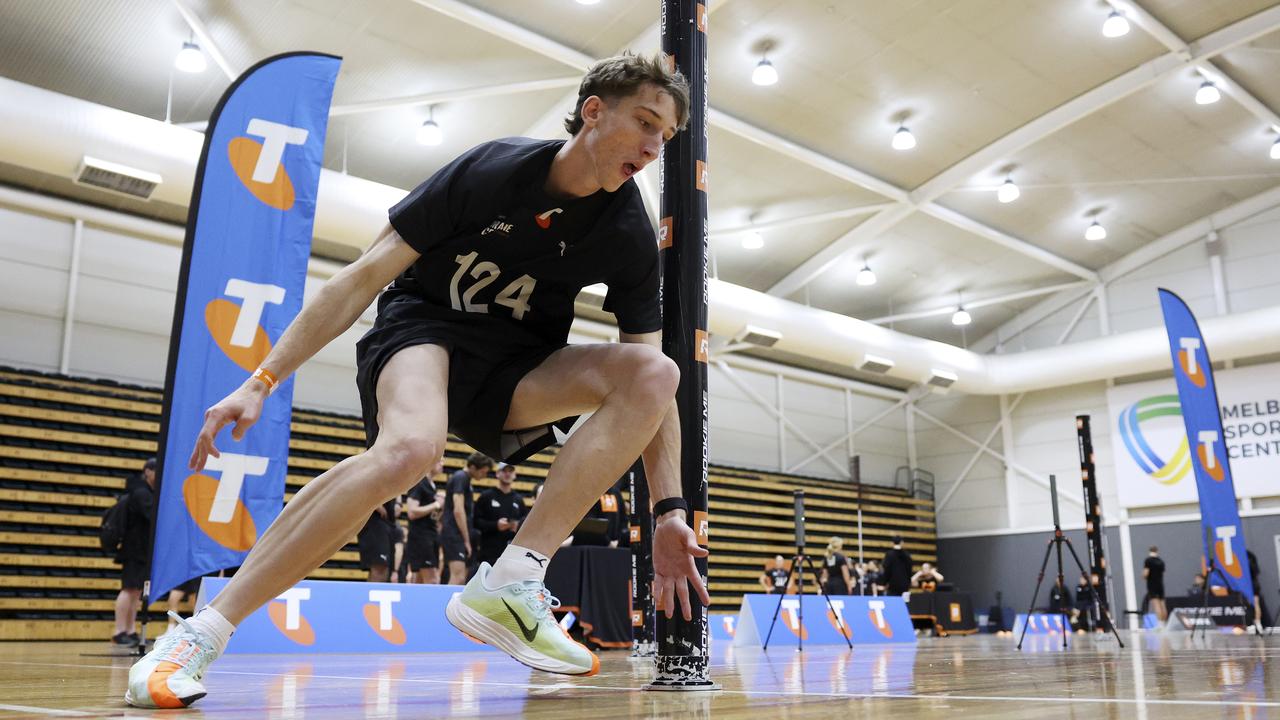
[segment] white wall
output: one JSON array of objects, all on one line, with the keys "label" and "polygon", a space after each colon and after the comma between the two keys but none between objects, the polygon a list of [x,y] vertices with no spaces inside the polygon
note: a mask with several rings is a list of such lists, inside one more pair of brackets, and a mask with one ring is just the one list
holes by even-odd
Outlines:
[{"label": "white wall", "polygon": [[[154,386],[163,384],[181,252],[178,244],[87,224],[83,228],[68,357],[64,368],[61,359],[75,235],[72,217],[46,217],[27,210],[0,206],[0,323],[0,363]],[[902,411],[892,414],[848,441],[847,432],[894,403],[856,383],[758,361],[729,359],[729,372],[713,364],[710,371],[712,461],[721,464],[847,479],[850,452],[862,453],[863,478],[871,482],[891,482],[895,468],[906,464],[906,434]],[[359,401],[355,386],[355,343],[371,324],[371,309],[350,329],[318,353],[296,374],[295,403],[300,407],[359,414]],[[323,268],[313,267],[306,284],[305,299],[313,297],[328,276]],[[599,342],[601,337],[575,333],[572,342]],[[820,456],[810,442],[820,448],[830,447]]]}]

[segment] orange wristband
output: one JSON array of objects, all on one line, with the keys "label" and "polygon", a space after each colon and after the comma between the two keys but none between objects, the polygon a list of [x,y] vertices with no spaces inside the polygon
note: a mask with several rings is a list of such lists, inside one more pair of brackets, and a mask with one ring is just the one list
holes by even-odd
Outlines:
[{"label": "orange wristband", "polygon": [[263,367],[259,367],[254,372],[251,377],[259,380],[267,386],[269,395],[274,391],[279,383],[278,379],[270,371]]}]

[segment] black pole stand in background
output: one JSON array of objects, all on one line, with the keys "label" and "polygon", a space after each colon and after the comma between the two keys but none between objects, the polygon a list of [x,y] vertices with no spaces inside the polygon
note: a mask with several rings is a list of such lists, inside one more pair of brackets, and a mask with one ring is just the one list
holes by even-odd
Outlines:
[{"label": "black pole stand in background", "polygon": [[812,559],[805,554],[804,497],[804,490],[794,490],[795,512],[795,530],[796,552],[789,569],[783,593],[779,595],[778,603],[762,648],[766,651],[781,608],[783,600],[786,596],[785,589],[789,587],[793,576],[797,578],[797,596],[799,600],[798,619],[800,630],[797,634],[797,652],[803,652],[803,598],[805,593],[804,568],[808,567],[820,589],[830,612],[837,622],[848,647],[852,650],[851,634],[841,614],[836,612],[829,596],[821,585],[818,571],[814,568]]},{"label": "black pole stand in background", "polygon": [[[1210,528],[1204,527],[1206,555],[1207,560],[1204,584],[1201,593],[1201,602],[1196,614],[1191,633],[1193,639],[1198,628],[1202,631],[1202,638],[1207,636],[1208,625],[1217,623],[1212,620],[1208,606],[1208,598],[1211,585],[1210,578],[1216,574],[1222,581],[1222,587],[1227,588],[1231,587],[1224,571],[1217,565],[1216,554]],[[1242,606],[1245,611],[1245,623],[1252,606],[1252,598],[1242,598]],[[1255,633],[1262,634],[1256,627],[1260,618],[1255,618]],[[1246,559],[1241,558],[1242,562]]]},{"label": "black pole stand in background", "polygon": [[[1045,553],[1018,643],[1016,648],[1021,650],[1030,621],[1036,605],[1036,600],[1043,581],[1051,553],[1056,550],[1057,556],[1057,580],[1059,588],[1066,588],[1063,572],[1062,546],[1065,544],[1082,575],[1090,577],[1083,567],[1070,541],[1061,530],[1056,488],[1056,476],[1049,475],[1054,527],[1054,532],[1046,547]],[[1089,591],[1094,609],[1100,619],[1106,622],[1121,648],[1125,647],[1114,624],[1106,609],[1100,603],[1091,578],[1090,578]],[[1062,625],[1062,634],[1063,648],[1067,648],[1067,635],[1069,622],[1064,618]]]}]

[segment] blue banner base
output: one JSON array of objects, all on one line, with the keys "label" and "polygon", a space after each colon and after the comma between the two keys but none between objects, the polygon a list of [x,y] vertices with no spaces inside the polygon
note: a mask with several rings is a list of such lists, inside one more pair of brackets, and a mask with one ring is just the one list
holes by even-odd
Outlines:
[{"label": "blue banner base", "polygon": [[[734,646],[761,646],[768,635],[775,611],[782,606],[769,644],[793,644],[801,640],[807,645],[844,645],[846,636],[853,644],[916,643],[916,637],[905,602],[900,596],[830,596],[834,613],[829,609],[823,595],[813,596],[749,594],[744,596],[740,611],[733,625],[732,637]],[[712,616],[723,626],[729,616]],[[713,638],[718,635],[717,629],[712,627]]]},{"label": "blue banner base", "polygon": [[[493,651],[490,647],[469,638],[450,625],[445,616],[445,607],[454,594],[461,591],[461,586],[325,581],[304,580],[254,612],[240,624],[227,646],[227,653],[313,654],[318,653],[403,653]],[[229,578],[203,578],[197,598],[197,607],[203,607],[227,585]]]}]

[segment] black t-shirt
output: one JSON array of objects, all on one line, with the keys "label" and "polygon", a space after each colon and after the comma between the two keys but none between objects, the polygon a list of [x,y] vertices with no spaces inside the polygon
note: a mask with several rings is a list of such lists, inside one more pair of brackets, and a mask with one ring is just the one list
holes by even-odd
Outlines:
[{"label": "black t-shirt", "polygon": [[842,595],[849,595],[849,590],[845,581],[843,571],[847,566],[848,562],[846,557],[839,551],[825,557],[825,567],[828,575],[826,590],[827,594]]},{"label": "black t-shirt", "polygon": [[788,575],[788,571],[784,568],[774,568],[769,570],[765,573],[768,578],[772,588],[772,592],[782,592],[785,588]]},{"label": "black t-shirt", "polygon": [[1146,580],[1149,587],[1163,587],[1163,578],[1165,570],[1165,563],[1158,557],[1149,556],[1144,562],[1144,567],[1147,571],[1147,576]]},{"label": "black t-shirt", "polygon": [[457,496],[463,498],[464,517],[470,522],[473,512],[473,499],[470,475],[464,470],[457,470],[450,476],[446,486],[446,499],[442,515],[441,532],[457,535],[461,534],[454,516],[454,509]]},{"label": "black t-shirt", "polygon": [[582,287],[601,282],[609,286],[604,309],[615,312],[620,330],[633,334],[661,329],[660,284],[657,241],[634,180],[629,180],[614,193],[602,191],[581,199],[550,199],[543,189],[552,160],[564,142],[509,138],[478,145],[442,168],[389,211],[390,222],[400,236],[422,255],[380,297],[379,312],[383,315],[393,303],[412,301],[423,304],[427,317],[456,324],[459,330],[484,336],[499,335],[514,343],[564,344],[574,315],[574,301]]},{"label": "black t-shirt", "polygon": [[474,508],[474,524],[481,534],[481,544],[486,545],[507,545],[514,537],[516,532],[509,530],[499,531],[497,525],[499,519],[518,520],[522,519],[526,513],[522,495],[515,490],[505,493],[496,487],[487,489],[479,495]]},{"label": "black t-shirt", "polygon": [[903,549],[893,548],[887,551],[882,563],[882,575],[881,582],[891,594],[899,594],[906,591],[910,585],[910,580],[912,576],[910,555]]},{"label": "black t-shirt", "polygon": [[[435,502],[436,488],[434,481],[429,477],[425,477],[410,490],[406,497],[416,500],[422,507]],[[416,519],[409,519],[409,529],[412,534],[426,534],[435,535],[438,531],[437,521],[428,514]]]},{"label": "black t-shirt", "polygon": [[126,521],[119,556],[130,560],[149,563],[151,556],[151,527],[154,516],[154,490],[144,482],[129,491],[126,507]]}]

